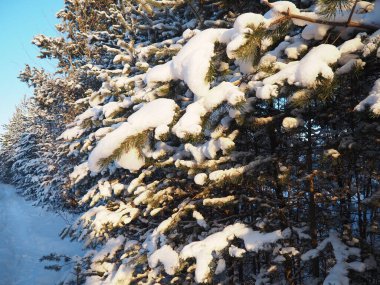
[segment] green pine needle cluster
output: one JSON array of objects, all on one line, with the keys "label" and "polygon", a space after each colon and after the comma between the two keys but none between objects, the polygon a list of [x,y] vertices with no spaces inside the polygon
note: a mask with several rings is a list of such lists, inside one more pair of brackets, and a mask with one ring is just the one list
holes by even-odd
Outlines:
[{"label": "green pine needle cluster", "polygon": [[286,21],[273,29],[269,29],[264,26],[264,24],[260,24],[259,26],[249,25],[247,26],[251,31],[245,34],[245,43],[236,50],[234,51],[235,57],[246,62],[250,62],[254,65],[257,65],[265,51],[262,45],[263,40],[272,40],[272,46],[276,45],[280,41],[287,35],[292,26],[292,21]]},{"label": "green pine needle cluster", "polygon": [[205,79],[206,83],[210,83],[214,80],[216,76],[216,72],[217,72],[215,64],[214,65],[213,60],[211,60],[210,63],[210,65],[207,73]]},{"label": "green pine needle cluster", "polygon": [[353,1],[349,0],[318,0],[318,2],[317,3],[320,9],[319,13],[329,18],[337,16],[336,15],[336,14],[349,9],[353,6],[352,5]]},{"label": "green pine needle cluster", "polygon": [[252,62],[253,64],[257,64],[261,56],[262,50],[262,40],[268,37],[268,33],[266,29],[262,23],[257,27],[251,25],[247,26],[252,32],[245,34],[245,43],[237,49],[234,53],[236,57],[244,61],[248,62]]}]

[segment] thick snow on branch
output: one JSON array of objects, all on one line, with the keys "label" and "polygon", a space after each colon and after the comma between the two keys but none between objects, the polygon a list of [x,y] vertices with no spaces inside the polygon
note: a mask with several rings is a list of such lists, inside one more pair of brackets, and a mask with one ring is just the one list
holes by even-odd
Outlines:
[{"label": "thick snow on branch", "polygon": [[[108,134],[102,139],[91,153],[89,157],[89,169],[94,172],[99,172],[102,168],[100,161],[113,155],[113,154],[128,138],[142,133],[147,130],[152,130],[161,126],[166,126],[170,124],[175,116],[177,105],[174,100],[162,98],[160,98],[146,104],[140,109],[129,117],[127,122],[124,123],[114,131]],[[144,165],[144,159],[139,157],[136,150],[133,150],[119,158],[119,164],[126,169],[137,170]]]},{"label": "thick snow on branch", "polygon": [[171,246],[167,245],[164,245],[164,246],[157,250],[151,255],[150,255],[148,259],[149,265],[151,268],[155,268],[159,263],[162,263],[167,274],[172,275],[174,275],[176,271],[179,266],[179,257],[176,251],[173,250]]},{"label": "thick snow on branch", "polygon": [[376,115],[380,115],[380,79],[377,79],[370,93],[369,92],[369,96],[359,103],[355,108],[356,111],[363,111],[367,108],[368,108]]},{"label": "thick snow on branch", "polygon": [[79,126],[75,126],[73,127],[68,129],[63,132],[58,138],[59,139],[63,139],[67,141],[71,141],[72,140],[80,137],[85,131],[85,129],[84,129]]},{"label": "thick snow on branch", "polygon": [[253,161],[246,165],[239,167],[232,168],[224,170],[217,170],[210,173],[209,178],[212,181],[218,182],[222,181],[226,179],[240,176],[245,173],[247,173],[250,171],[263,164],[270,162],[272,158],[268,158],[258,157]]},{"label": "thick snow on branch", "polygon": [[258,98],[264,99],[268,99],[271,97],[277,97],[278,94],[277,89],[277,85],[285,84],[285,80],[288,84],[306,87],[312,87],[316,85],[316,81],[319,75],[327,79],[332,79],[334,75],[333,69],[329,66],[337,62],[340,57],[340,52],[336,46],[327,44],[322,44],[312,49],[305,57],[304,57],[299,61],[294,61],[284,65],[279,72],[263,80],[263,86],[257,88],[256,92]]},{"label": "thick snow on branch", "polygon": [[214,258],[213,253],[219,253],[231,244],[229,243],[235,238],[243,239],[246,250],[253,252],[257,252],[262,249],[263,249],[266,244],[274,243],[283,238],[280,230],[270,233],[261,233],[257,231],[254,231],[245,225],[240,223],[236,223],[225,228],[221,231],[213,234],[201,241],[192,242],[184,247],[180,254],[181,259],[186,259],[194,257],[196,261],[195,280],[199,283],[206,281],[211,271],[210,265]]},{"label": "thick snow on branch", "polygon": [[332,244],[334,255],[336,260],[336,264],[331,269],[328,275],[325,279],[323,285],[349,285],[348,270],[354,270],[362,273],[365,269],[364,263],[356,261],[351,262],[347,262],[350,256],[354,256],[360,258],[360,248],[349,247],[342,242],[339,238],[337,232],[333,231],[330,231],[329,237],[324,240],[319,244],[317,248],[310,250],[302,255],[301,258],[304,262],[305,261],[318,257],[320,252],[324,250],[328,244]]},{"label": "thick snow on branch", "polygon": [[147,72],[145,79],[146,83],[163,82],[167,82],[173,80],[184,80],[192,92],[199,98],[209,95],[210,83],[206,82],[205,78],[210,66],[211,59],[214,55],[214,47],[216,42],[224,43],[228,42],[228,30],[224,29],[208,29],[197,34],[188,42],[172,60],[162,65],[155,66]]},{"label": "thick snow on branch", "polygon": [[116,237],[118,238],[113,238],[109,239],[103,247],[93,256],[92,260],[95,262],[100,262],[104,260],[106,258],[113,259],[117,251],[124,247],[125,237],[121,236]]},{"label": "thick snow on branch", "polygon": [[173,132],[180,138],[184,138],[187,134],[194,135],[199,135],[202,131],[202,117],[217,107],[225,101],[226,101],[232,105],[245,102],[244,93],[241,92],[238,87],[228,82],[222,82],[221,84],[215,87],[210,90],[207,96],[203,97],[199,100],[189,105],[186,109],[186,113],[182,116],[178,122],[173,128]]},{"label": "thick snow on branch", "polygon": [[[187,107],[186,112],[179,121],[173,128],[173,132],[180,138],[184,138],[187,134],[194,135],[199,135],[202,130],[202,117],[226,101],[232,106],[245,101],[244,94],[240,91],[238,87],[229,82],[223,82],[215,87],[210,89],[210,82],[205,81],[210,68],[212,58],[214,54],[215,43],[229,43],[232,37],[237,37],[241,28],[241,23],[231,30],[223,29],[209,29],[201,32],[194,36],[180,51],[172,60],[162,65],[155,66],[146,73],[145,81],[149,84],[156,82],[165,82],[173,80],[183,80],[194,94],[194,102]],[[262,15],[251,14],[257,17]],[[239,23],[240,16],[236,22]]]},{"label": "thick snow on branch", "polygon": [[[121,202],[119,208],[115,211],[108,210],[106,206],[102,206],[94,207],[89,210],[80,217],[76,221],[73,226],[73,230],[83,230],[82,235],[79,240],[85,239],[86,244],[90,243],[98,238],[102,239],[102,236],[106,233],[107,229],[106,225],[110,225],[115,228],[121,227],[129,223],[139,215],[140,210],[131,206],[130,204],[125,204]],[[92,229],[89,231],[85,228]]]},{"label": "thick snow on branch", "polygon": [[69,176],[73,184],[75,184],[79,182],[87,176],[89,170],[88,166],[88,162],[87,161],[75,167],[74,166],[74,170]]}]

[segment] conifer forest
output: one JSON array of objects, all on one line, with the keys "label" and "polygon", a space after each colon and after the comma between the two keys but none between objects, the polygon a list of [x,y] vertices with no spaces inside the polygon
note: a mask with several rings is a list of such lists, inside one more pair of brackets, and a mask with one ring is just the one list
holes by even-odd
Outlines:
[{"label": "conifer forest", "polygon": [[[66,254],[58,250],[44,253],[39,264],[48,275],[50,271],[65,272],[61,280],[50,280],[45,284],[78,285],[178,284],[263,285],[267,284],[316,285],[380,284],[380,1],[329,0],[64,0],[56,16],[60,22],[54,27],[60,36],[52,37],[37,33],[32,42],[39,50],[39,57],[56,62],[53,73],[27,64],[18,77],[34,93],[20,102],[0,136],[0,197],[5,188],[48,213],[59,213],[70,216],[69,222],[61,227],[55,239],[63,239],[67,247],[81,247],[77,254]],[[0,279],[0,285],[20,284],[6,281]],[[5,258],[0,251],[0,270]],[[15,263],[15,272],[24,273]]]}]

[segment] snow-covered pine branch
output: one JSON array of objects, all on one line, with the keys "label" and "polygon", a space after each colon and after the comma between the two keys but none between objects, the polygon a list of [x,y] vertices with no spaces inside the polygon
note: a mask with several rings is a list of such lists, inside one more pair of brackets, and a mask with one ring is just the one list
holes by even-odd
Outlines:
[{"label": "snow-covered pine branch", "polygon": [[[63,22],[56,28],[65,35],[56,39],[38,35],[34,41],[44,56],[59,59],[58,71],[64,76],[51,78],[30,69],[22,74],[23,79],[36,88],[35,99],[39,103],[36,117],[49,135],[47,140],[29,123],[22,127],[22,136],[16,136],[11,129],[3,136],[3,153],[12,165],[5,167],[28,193],[38,193],[44,199],[52,193],[64,204],[82,213],[61,235],[84,241],[91,263],[86,270],[86,284],[180,284],[207,283],[304,284],[308,282],[348,282],[348,276],[361,280],[353,271],[365,271],[362,261],[379,254],[375,252],[379,233],[376,227],[376,210],[364,206],[362,200],[377,192],[379,167],[378,160],[378,92],[380,31],[375,31],[380,25],[380,2],[350,1],[281,1],[251,5],[238,1],[149,1],[88,1],[70,0],[57,15]],[[31,169],[47,159],[55,171],[40,170],[46,176],[40,179]],[[51,144],[43,153],[31,150],[40,145],[31,140],[29,127],[41,142]],[[53,178],[56,192],[36,190],[42,180],[49,184]],[[57,120],[62,116],[67,127],[49,129],[47,122]],[[324,250],[328,252],[328,243],[333,245],[335,259],[319,254]],[[367,269],[361,277],[371,281],[376,272]],[[10,124],[18,125],[19,113]],[[9,147],[17,141],[17,149]],[[26,176],[39,181],[24,180]],[[361,247],[362,251],[350,248]]]}]

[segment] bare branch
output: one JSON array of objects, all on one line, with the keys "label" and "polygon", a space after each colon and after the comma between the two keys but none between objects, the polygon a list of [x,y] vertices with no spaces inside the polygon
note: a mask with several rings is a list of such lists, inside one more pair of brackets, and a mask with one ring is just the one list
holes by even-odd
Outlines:
[{"label": "bare branch", "polygon": [[359,0],[355,0],[355,2],[350,12],[349,17],[347,21],[347,25],[350,23],[355,10],[357,4]]},{"label": "bare branch", "polygon": [[[362,29],[371,30],[375,30],[373,31],[380,29],[380,27],[352,21],[351,20],[342,22],[340,21],[333,21],[321,19],[316,19],[300,15],[291,13],[289,10],[285,12],[280,12],[281,14],[285,16],[285,18],[289,18],[302,20],[310,23],[314,23],[332,26],[337,27],[352,27]],[[262,0],[262,3],[266,5],[270,8],[274,8],[274,5],[266,0]],[[281,22],[281,20],[277,20],[276,22]]]}]

